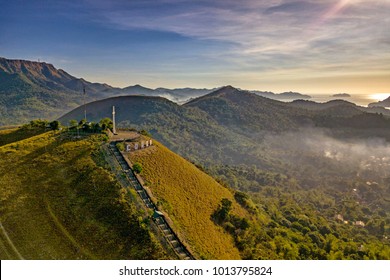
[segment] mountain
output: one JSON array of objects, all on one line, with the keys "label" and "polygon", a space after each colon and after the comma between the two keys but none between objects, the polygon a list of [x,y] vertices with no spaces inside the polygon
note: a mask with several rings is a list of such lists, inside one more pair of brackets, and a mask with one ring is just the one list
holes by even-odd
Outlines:
[{"label": "mountain", "polygon": [[390,111],[382,107],[367,107],[359,106],[351,102],[343,100],[333,100],[323,103],[318,103],[313,101],[303,100],[295,100],[288,104],[294,107],[317,111],[321,111],[324,115],[325,114],[331,115],[333,111],[333,113],[340,116],[352,116],[362,114],[362,112],[378,114],[382,114],[390,117]]},{"label": "mountain", "polygon": [[323,103],[318,103],[313,101],[303,100],[295,100],[288,104],[294,107],[299,108],[305,109],[318,112],[320,114],[329,115],[348,116],[352,116],[362,114],[365,108],[357,106],[353,103],[343,100],[333,100]]},{"label": "mountain", "polygon": [[295,128],[300,124],[300,117],[304,117],[305,111],[295,109],[283,102],[278,101],[259,96],[251,92],[237,89],[231,86],[225,86],[207,95],[194,99],[183,106],[190,108],[197,108],[208,113],[219,124],[241,133],[253,132],[255,133],[263,130],[278,131]]},{"label": "mountain", "polygon": [[56,69],[52,64],[22,60],[9,60],[4,58],[0,58],[0,114],[2,117],[0,121],[0,125],[23,123],[35,118],[43,118],[52,119],[83,103],[83,86],[86,90],[86,101],[91,101],[106,96],[100,92],[111,90],[113,88],[105,84],[92,83],[72,76],[66,72],[60,69]]},{"label": "mountain", "polygon": [[381,101],[368,104],[369,107],[390,107],[390,96],[384,100]]},{"label": "mountain", "polygon": [[136,95],[152,95],[156,92],[152,89],[150,89],[137,84],[137,85],[126,87],[121,90],[122,95],[123,94]]},{"label": "mountain", "polygon": [[195,96],[210,92],[210,90],[204,89],[165,89],[161,88],[154,90],[139,85],[131,86],[122,89],[113,87],[106,84],[93,83],[81,78],[77,78],[60,69],[55,68],[52,64],[41,62],[36,62],[24,60],[12,60],[4,58],[0,58],[0,114],[2,117],[0,121],[0,125],[11,125],[23,123],[36,118],[52,119],[56,118],[77,107],[83,103],[83,87],[86,91],[86,101],[88,102],[112,96],[127,95],[163,96],[176,102],[181,103]]},{"label": "mountain", "polygon": [[56,69],[53,65],[43,62],[35,62],[23,60],[9,60],[4,58],[0,58],[0,71],[4,76],[9,75],[19,76],[22,79],[29,84],[38,86],[47,89],[65,91],[69,91],[82,92],[84,86],[88,93],[93,95],[100,92],[113,89],[112,87],[106,84],[92,83],[81,78],[77,78],[60,69]]},{"label": "mountain", "polygon": [[284,100],[282,101],[288,100],[305,99],[309,99],[312,97],[309,95],[307,95],[295,92],[287,92],[279,93],[279,94],[267,91],[249,91],[263,97],[264,97],[277,100]]}]

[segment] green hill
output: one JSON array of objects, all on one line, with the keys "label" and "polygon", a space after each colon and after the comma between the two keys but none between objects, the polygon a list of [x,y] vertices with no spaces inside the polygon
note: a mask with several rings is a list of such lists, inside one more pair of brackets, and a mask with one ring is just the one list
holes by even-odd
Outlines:
[{"label": "green hill", "polygon": [[[102,141],[96,136],[74,139],[64,133],[48,132],[4,145],[0,147],[0,259],[155,259],[168,258],[166,253],[149,229],[148,221],[144,220],[145,214],[136,209],[131,199],[111,174],[99,164],[103,162],[99,147]],[[0,141],[4,139],[5,133],[0,135]]]},{"label": "green hill", "polygon": [[153,146],[143,150],[134,151],[130,153],[129,158],[133,163],[138,162],[143,167],[142,176],[146,184],[150,189],[157,200],[157,203],[169,216],[185,241],[189,244],[193,252],[202,259],[236,259],[240,258],[239,250],[237,249],[232,236],[212,220],[212,216],[217,210],[223,197],[233,202],[233,214],[244,217],[247,213],[235,200],[232,192],[219,184],[211,177],[189,162],[169,150],[159,143],[155,141]]},{"label": "green hill", "polygon": [[[214,153],[215,151],[210,143],[217,143],[222,147],[224,147],[230,152],[225,154],[232,160],[241,153],[237,151],[245,152],[248,151],[251,143],[246,136],[238,134],[220,125],[206,113],[197,108],[187,108],[160,97],[132,96],[120,96],[92,102],[87,104],[87,120],[95,122],[107,117],[111,118],[112,106],[115,106],[116,114],[116,119],[118,126],[125,128],[131,127],[140,130],[144,129],[152,133],[153,137],[175,152],[187,158],[193,158],[197,160],[207,159],[210,153]],[[68,124],[70,120],[74,119],[79,120],[83,118],[84,112],[82,107],[78,107],[65,115],[59,119],[64,125]],[[214,159],[219,159],[223,156],[220,152]],[[191,152],[192,148],[197,150],[197,155]],[[184,145],[181,143],[187,143],[191,145]]]},{"label": "green hill", "polygon": [[297,128],[299,125],[298,117],[310,118],[310,114],[305,110],[294,108],[283,102],[278,101],[266,98],[247,91],[239,90],[230,86],[225,86],[207,95],[194,99],[183,106],[190,108],[198,108],[210,115],[218,124],[243,134],[250,132],[254,133],[262,130],[275,131],[280,131]]}]

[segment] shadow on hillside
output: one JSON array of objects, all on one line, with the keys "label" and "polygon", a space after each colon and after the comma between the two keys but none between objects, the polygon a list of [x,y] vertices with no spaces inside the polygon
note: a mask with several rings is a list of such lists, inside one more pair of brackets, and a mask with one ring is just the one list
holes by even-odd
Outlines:
[{"label": "shadow on hillside", "polygon": [[45,129],[32,129],[20,128],[8,133],[4,134],[0,134],[0,147],[11,143],[27,139],[35,136],[45,132]]}]

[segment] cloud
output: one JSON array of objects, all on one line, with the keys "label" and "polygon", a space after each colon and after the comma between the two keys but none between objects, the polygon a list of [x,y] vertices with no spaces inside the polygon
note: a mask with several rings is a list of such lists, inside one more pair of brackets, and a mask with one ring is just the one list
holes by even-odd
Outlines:
[{"label": "cloud", "polygon": [[[300,75],[300,79],[321,76],[325,77],[342,73],[357,74],[372,72],[383,75],[390,73],[390,22],[388,12],[390,8],[390,0],[212,0],[116,0],[110,1],[102,0],[58,1],[50,1],[49,9],[43,4],[48,1],[38,0],[42,7],[42,13],[31,12],[36,2],[24,10],[28,15],[35,14],[45,17],[50,14],[52,18],[58,18],[57,24],[65,25],[70,23],[79,30],[85,29],[85,36],[76,36],[70,40],[65,40],[67,32],[56,32],[58,38],[47,43],[65,41],[59,45],[76,44],[75,40],[85,39],[88,44],[88,53],[109,56],[129,57],[128,61],[136,62],[141,61],[139,68],[149,63],[158,72],[162,71],[154,66],[158,64],[180,76],[181,72],[188,71],[195,74],[199,80],[204,80],[202,73],[212,73],[211,79],[239,76],[251,78],[253,83],[261,77],[274,76],[274,80],[280,77],[293,78],[294,75]],[[21,6],[26,1],[20,1],[17,11],[23,10]],[[154,36],[160,36],[155,40],[145,41]],[[15,17],[20,14],[7,12]],[[186,39],[186,44],[178,45]],[[138,60],[134,56],[143,58]]]},{"label": "cloud", "polygon": [[[282,0],[261,1],[257,0],[246,0],[242,1],[222,0],[207,1],[173,0],[94,1],[88,0],[90,18],[109,28],[123,30],[149,30],[172,33],[200,42],[197,46],[208,43],[217,42],[219,47],[212,48],[206,47],[201,52],[193,49],[194,61],[207,61],[206,67],[211,67],[226,77],[244,76],[255,81],[259,75],[281,77],[292,79],[296,76],[309,78],[342,75],[360,75],[374,72],[379,75],[389,74],[390,68],[389,37],[390,23],[388,16],[390,0],[304,0],[300,1]],[[178,52],[178,56],[187,56],[190,54]]]},{"label": "cloud", "polygon": [[293,52],[297,49],[308,48],[314,40],[336,42],[342,47],[353,46],[354,42],[373,39],[386,43],[388,39],[386,29],[389,25],[386,8],[390,8],[388,1],[355,1],[346,1],[344,14],[335,15],[333,21],[323,22],[321,26],[315,26],[317,19],[328,13],[337,1],[331,0],[315,1],[254,1],[201,1],[168,0],[164,1],[117,1],[110,5],[105,2],[98,2],[103,6],[95,5],[99,11],[102,20],[116,28],[129,29],[139,28],[165,31],[177,33],[186,36],[203,40],[219,40],[237,44],[243,51],[248,53],[273,51],[284,53]]},{"label": "cloud", "polygon": [[264,142],[268,144],[270,150],[283,151],[285,159],[294,165],[313,165],[320,163],[319,168],[325,168],[322,161],[313,160],[313,156],[320,158],[325,158],[334,161],[335,164],[339,164],[341,173],[346,165],[349,173],[353,170],[358,174],[376,178],[387,177],[390,175],[390,155],[390,145],[385,139],[381,138],[355,139],[356,138],[338,139],[330,136],[325,129],[315,128],[308,128],[293,132],[288,132],[276,135],[266,135]]},{"label": "cloud", "polygon": [[303,11],[307,13],[308,12],[317,12],[324,9],[324,7],[323,3],[315,2],[299,1],[295,1],[297,2],[288,2],[284,3],[274,6],[268,7],[265,11],[266,14],[281,13],[299,13]]}]

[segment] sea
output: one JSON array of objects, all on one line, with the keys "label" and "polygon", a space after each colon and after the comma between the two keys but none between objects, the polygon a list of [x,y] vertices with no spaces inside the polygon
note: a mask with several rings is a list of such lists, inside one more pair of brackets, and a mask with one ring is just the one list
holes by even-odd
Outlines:
[{"label": "sea", "polygon": [[[367,107],[369,103],[377,102],[380,101],[384,100],[390,96],[390,93],[378,93],[376,94],[350,94],[350,97],[334,97],[333,95],[325,94],[308,94],[312,97],[311,98],[306,100],[323,103],[332,100],[343,100],[348,101],[360,106]],[[291,102],[291,99],[278,99],[278,100],[286,102]]]}]

